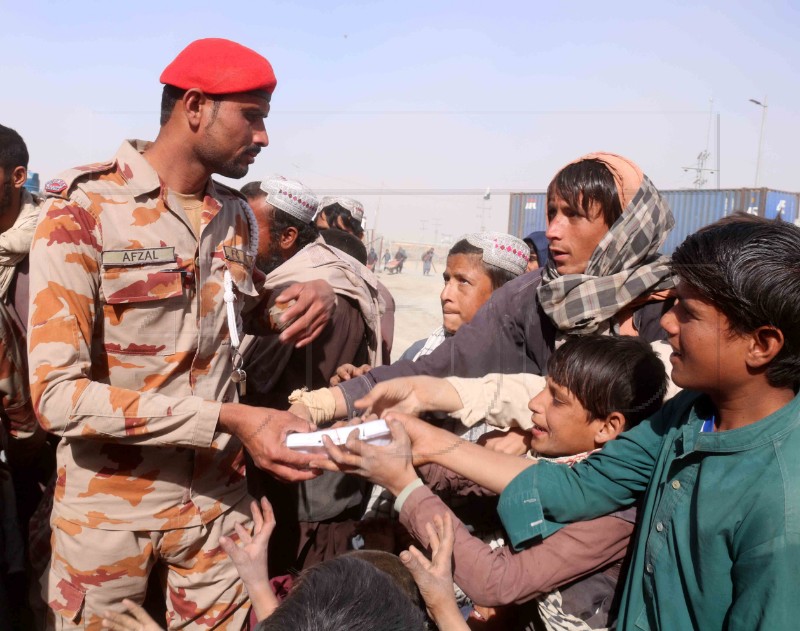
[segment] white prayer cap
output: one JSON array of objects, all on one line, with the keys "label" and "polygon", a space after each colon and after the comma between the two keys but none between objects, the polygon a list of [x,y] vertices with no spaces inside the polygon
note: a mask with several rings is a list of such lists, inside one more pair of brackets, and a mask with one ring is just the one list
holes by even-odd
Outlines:
[{"label": "white prayer cap", "polygon": [[317,212],[319,201],[310,189],[297,180],[290,180],[279,175],[275,175],[262,180],[260,187],[266,194],[266,201],[271,205],[289,214],[304,223],[310,223]]},{"label": "white prayer cap", "polygon": [[522,240],[508,234],[499,232],[481,232],[466,235],[462,238],[467,240],[472,245],[483,250],[482,258],[484,262],[506,270],[517,275],[524,273],[527,267],[530,249]]}]

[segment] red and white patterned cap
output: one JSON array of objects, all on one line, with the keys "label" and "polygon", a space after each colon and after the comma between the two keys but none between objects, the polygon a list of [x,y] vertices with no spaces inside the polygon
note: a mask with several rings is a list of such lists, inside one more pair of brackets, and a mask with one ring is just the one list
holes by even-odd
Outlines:
[{"label": "red and white patterned cap", "polygon": [[350,212],[353,218],[360,223],[363,221],[364,213],[363,205],[359,201],[352,198],[339,196],[325,196],[321,198],[319,205],[319,212],[322,212],[326,207],[338,204]]},{"label": "red and white patterned cap", "polygon": [[526,271],[530,252],[529,246],[521,240],[509,234],[498,232],[481,232],[466,235],[462,238],[467,240],[470,244],[483,250],[482,258],[484,262],[506,270],[516,275],[520,275]]},{"label": "red and white patterned cap", "polygon": [[266,194],[266,201],[271,205],[289,214],[304,223],[310,223],[317,212],[319,201],[310,189],[297,180],[290,180],[279,175],[275,175],[262,180],[260,187]]}]

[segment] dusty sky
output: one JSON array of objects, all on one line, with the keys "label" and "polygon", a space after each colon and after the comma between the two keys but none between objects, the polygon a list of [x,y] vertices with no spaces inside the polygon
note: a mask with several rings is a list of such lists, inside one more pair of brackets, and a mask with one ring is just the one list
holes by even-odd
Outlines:
[{"label": "dusty sky", "polygon": [[[683,172],[708,145],[710,168],[716,163],[715,123],[709,136],[710,98],[721,121],[721,187],[753,186],[762,110],[748,99],[768,100],[759,185],[800,191],[800,45],[800,5],[796,2],[713,2],[701,7],[689,2],[343,2],[71,2],[0,2],[1,123],[18,129],[29,145],[32,169],[48,179],[67,167],[110,158],[124,137],[153,138],[157,131],[160,70],[192,39],[213,36],[230,38],[256,49],[271,60],[279,80],[267,126],[271,141],[242,183],[275,172],[300,179],[322,194],[334,191],[359,195],[367,209],[367,224],[395,239],[425,239],[485,228],[507,229],[508,191],[542,190],[561,165],[584,153],[601,149],[631,156],[660,188],[691,187],[694,174]],[[491,200],[482,200],[485,189],[492,188]]]}]

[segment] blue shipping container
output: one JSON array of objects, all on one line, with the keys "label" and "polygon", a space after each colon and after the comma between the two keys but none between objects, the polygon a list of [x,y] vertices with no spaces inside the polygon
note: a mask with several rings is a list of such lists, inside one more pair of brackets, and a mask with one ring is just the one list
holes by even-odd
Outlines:
[{"label": "blue shipping container", "polygon": [[37,194],[40,192],[40,181],[39,174],[35,172],[28,172],[28,176],[26,182],[24,186],[30,193]]},{"label": "blue shipping container", "polygon": [[546,227],[546,193],[542,192],[532,193],[511,193],[510,198],[509,233],[522,239],[533,231],[544,231]]}]

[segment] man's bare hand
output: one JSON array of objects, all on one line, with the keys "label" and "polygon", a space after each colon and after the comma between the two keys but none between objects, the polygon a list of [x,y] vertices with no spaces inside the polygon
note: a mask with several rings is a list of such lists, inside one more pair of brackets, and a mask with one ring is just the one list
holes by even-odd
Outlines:
[{"label": "man's bare hand", "polygon": [[427,376],[413,376],[393,379],[378,383],[366,396],[354,402],[357,409],[368,410],[382,416],[389,411],[395,411],[415,416],[432,411],[452,412],[460,409],[463,405],[457,391],[446,380]]},{"label": "man's bare hand", "polygon": [[312,456],[291,450],[286,446],[286,438],[289,433],[314,431],[315,427],[308,422],[288,412],[267,408],[261,408],[239,404],[228,403],[222,405],[218,424],[222,430],[235,435],[240,439],[257,466],[280,479],[292,482],[308,480],[316,477],[320,473],[308,470]]},{"label": "man's bare hand", "polygon": [[276,303],[287,303],[295,299],[294,304],[286,309],[281,316],[281,323],[292,322],[279,336],[280,341],[284,343],[292,343],[298,348],[305,346],[320,335],[332,316],[335,308],[336,299],[332,287],[325,280],[314,280],[304,283],[295,283],[282,292],[276,299]]},{"label": "man's bare hand", "polygon": [[506,431],[496,430],[488,432],[480,437],[476,443],[498,452],[516,456],[521,456],[526,454],[530,450],[532,437],[531,432],[518,428],[514,427]]},{"label": "man's bare hand", "polygon": [[147,613],[141,606],[129,599],[124,599],[122,603],[124,610],[123,612],[106,611],[102,623],[102,628],[114,631],[162,631],[162,628]]},{"label": "man's bare hand", "polygon": [[329,385],[332,387],[356,377],[360,376],[370,371],[373,367],[368,364],[364,364],[360,366],[355,366],[352,364],[343,364],[336,369],[336,372],[330,379]]}]

